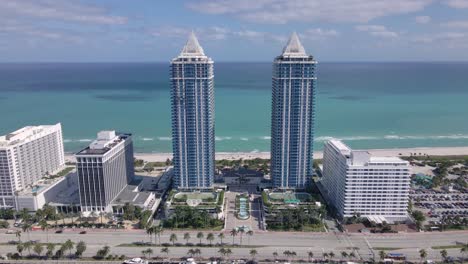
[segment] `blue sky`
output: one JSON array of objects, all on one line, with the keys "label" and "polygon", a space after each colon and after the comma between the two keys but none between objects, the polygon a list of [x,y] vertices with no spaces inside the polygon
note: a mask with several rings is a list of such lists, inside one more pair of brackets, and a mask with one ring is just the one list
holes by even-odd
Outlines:
[{"label": "blue sky", "polygon": [[58,61],[63,62],[168,61],[179,53],[190,31],[195,31],[206,53],[216,61],[270,61],[280,53],[291,32],[297,31],[307,51],[321,61],[437,61],[468,60],[468,0],[258,0],[174,0],[170,1],[140,0],[0,0],[0,62]]}]

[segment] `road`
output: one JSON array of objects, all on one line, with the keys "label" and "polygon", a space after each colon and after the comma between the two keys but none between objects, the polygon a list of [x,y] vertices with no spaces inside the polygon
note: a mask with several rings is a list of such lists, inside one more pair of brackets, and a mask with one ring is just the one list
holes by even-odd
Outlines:
[{"label": "road", "polygon": [[[419,249],[426,249],[429,255],[427,259],[440,260],[439,250],[432,250],[431,246],[446,246],[468,242],[468,232],[420,233],[379,235],[349,234],[334,232],[325,233],[279,232],[258,231],[248,240],[246,236],[243,241],[244,248],[234,248],[232,257],[249,257],[250,248],[255,247],[258,252],[257,258],[273,258],[273,252],[277,251],[280,257],[285,250],[295,251],[298,258],[307,259],[307,252],[312,251],[316,257],[321,257],[323,252],[333,251],[337,257],[343,251],[351,252],[356,247],[355,254],[365,259],[369,259],[374,254],[377,259],[379,248],[402,248],[398,250],[386,250],[386,252],[402,252],[410,259],[419,260]],[[123,244],[129,244],[140,241],[148,242],[149,238],[143,230],[124,231],[104,230],[89,230],[87,234],[79,234],[79,230],[67,230],[61,234],[56,234],[51,230],[48,241],[59,243],[70,239],[75,242],[82,240],[88,245],[84,256],[93,256],[99,248],[105,245],[111,246],[111,254],[134,256],[141,256],[141,251],[148,247],[117,246]],[[16,252],[16,247],[6,243],[17,240],[14,234],[5,234],[5,230],[0,230],[0,254],[5,254],[9,252]],[[169,256],[178,257],[185,256],[189,248],[185,247],[171,247]],[[179,242],[186,242],[182,239],[184,231],[177,231],[173,232],[166,230],[161,237],[162,243],[169,242],[169,234],[176,233],[179,238]],[[46,233],[42,231],[30,231],[30,239],[46,242]],[[220,256],[217,252],[219,247],[213,248],[201,248],[203,256]],[[459,249],[447,249],[450,256],[460,256]],[[224,243],[230,245],[233,241],[226,229]],[[197,243],[196,232],[192,232],[190,242]],[[155,255],[161,256],[159,248],[154,248]],[[22,234],[22,240],[28,239],[28,234]],[[239,236],[234,240],[239,244]],[[213,243],[220,243],[216,239]]]}]

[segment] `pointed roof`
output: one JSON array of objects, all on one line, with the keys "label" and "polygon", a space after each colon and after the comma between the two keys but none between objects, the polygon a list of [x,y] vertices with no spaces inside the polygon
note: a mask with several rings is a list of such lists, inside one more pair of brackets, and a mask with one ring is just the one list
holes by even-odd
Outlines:
[{"label": "pointed roof", "polygon": [[293,32],[286,46],[284,47],[282,55],[285,56],[307,56],[307,55],[303,46],[302,45],[296,32]]},{"label": "pointed roof", "polygon": [[200,45],[193,31],[192,30],[187,41],[180,54],[180,56],[190,57],[193,56],[205,56],[203,48]]}]

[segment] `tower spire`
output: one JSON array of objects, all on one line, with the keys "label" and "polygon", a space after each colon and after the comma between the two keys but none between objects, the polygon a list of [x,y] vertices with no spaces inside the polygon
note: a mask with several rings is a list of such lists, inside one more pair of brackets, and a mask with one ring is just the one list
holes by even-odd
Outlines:
[{"label": "tower spire", "polygon": [[202,48],[197,39],[193,30],[192,30],[187,41],[180,54],[182,56],[205,56],[203,48]]},{"label": "tower spire", "polygon": [[288,42],[286,46],[284,47],[282,55],[285,56],[307,56],[307,55],[303,46],[300,41],[298,36],[296,32],[293,32],[290,37]]}]

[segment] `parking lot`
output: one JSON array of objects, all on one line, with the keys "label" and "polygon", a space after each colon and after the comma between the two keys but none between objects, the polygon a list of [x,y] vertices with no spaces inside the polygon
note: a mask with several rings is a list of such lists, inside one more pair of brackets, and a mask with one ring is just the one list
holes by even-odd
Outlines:
[{"label": "parking lot", "polygon": [[427,217],[430,222],[436,222],[442,219],[452,218],[453,217],[468,218],[468,194],[457,192],[446,192],[438,190],[433,190],[417,189],[410,192],[410,197],[415,208],[424,212],[429,217]]}]

